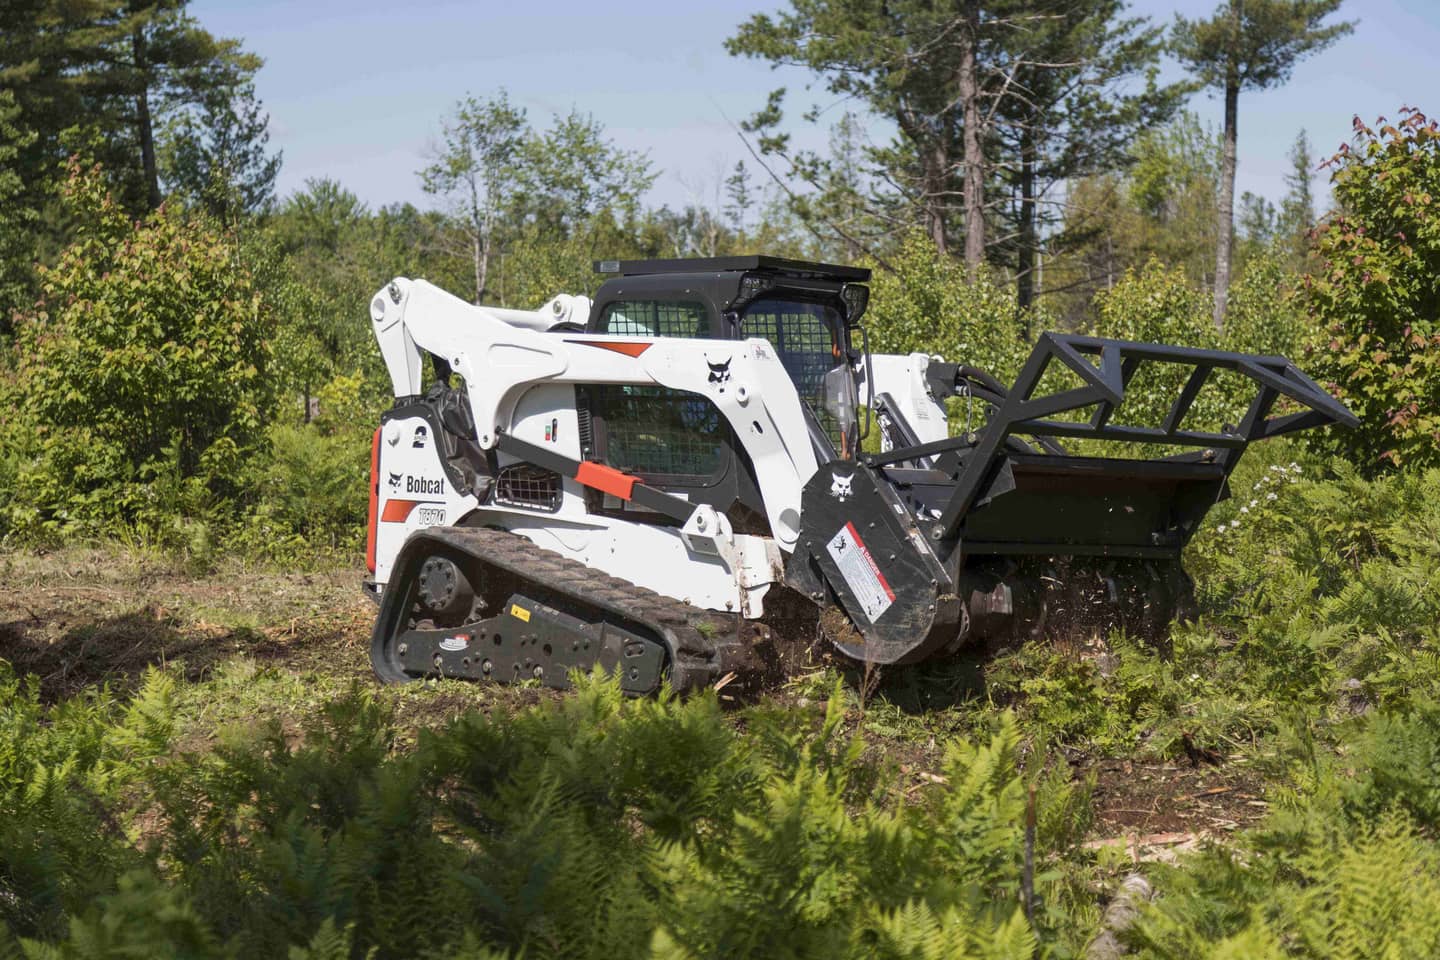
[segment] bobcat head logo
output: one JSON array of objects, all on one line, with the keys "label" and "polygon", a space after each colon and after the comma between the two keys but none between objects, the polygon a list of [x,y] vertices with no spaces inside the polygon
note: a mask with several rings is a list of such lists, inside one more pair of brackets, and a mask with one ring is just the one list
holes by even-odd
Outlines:
[{"label": "bobcat head logo", "polygon": [[398,473],[390,472],[388,478],[391,491],[399,491],[403,480],[403,473]]},{"label": "bobcat head logo", "polygon": [[727,382],[730,378],[730,369],[731,357],[720,363],[710,362],[707,357],[706,362],[709,369],[708,382],[718,384]]},{"label": "bobcat head logo", "polygon": [[852,486],[853,476],[849,477],[843,477],[838,474],[832,473],[832,483],[830,492],[834,498],[843,503],[852,495]]}]

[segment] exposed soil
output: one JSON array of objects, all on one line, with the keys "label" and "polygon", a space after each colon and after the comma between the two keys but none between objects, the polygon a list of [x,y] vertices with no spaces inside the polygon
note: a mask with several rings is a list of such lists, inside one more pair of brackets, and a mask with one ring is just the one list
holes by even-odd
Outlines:
[{"label": "exposed soil", "polygon": [[1267,808],[1260,779],[1243,760],[1218,765],[1205,763],[1141,763],[1124,760],[1101,760],[1088,767],[1097,778],[1093,799],[1096,821],[1102,833],[1147,835],[1180,832],[1226,833],[1252,825],[1264,815]]},{"label": "exposed soil", "polygon": [[344,568],[292,575],[228,568],[200,578],[153,560],[113,552],[67,550],[59,553],[10,556],[4,562],[8,590],[0,598],[0,656],[39,680],[42,698],[51,702],[103,683],[122,690],[133,685],[148,667],[182,665],[186,680],[201,681],[215,664],[239,655],[284,665],[288,670],[327,669],[361,676],[369,673],[366,651],[371,611],[358,589],[359,572]]}]

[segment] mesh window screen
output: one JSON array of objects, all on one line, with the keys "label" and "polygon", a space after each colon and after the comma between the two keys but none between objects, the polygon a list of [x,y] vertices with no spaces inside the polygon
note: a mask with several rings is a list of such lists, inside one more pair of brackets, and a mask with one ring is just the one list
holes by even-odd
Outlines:
[{"label": "mesh window screen", "polygon": [[606,436],[606,463],[617,469],[642,475],[706,479],[719,475],[723,466],[725,421],[717,408],[707,399],[691,393],[660,387],[625,385],[593,385],[588,388],[592,418],[604,420]]},{"label": "mesh window screen", "polygon": [[704,306],[697,302],[670,302],[650,300],[616,301],[605,308],[603,327],[604,332],[612,334],[686,338],[709,338],[710,333]]},{"label": "mesh window screen", "polygon": [[838,424],[825,408],[823,392],[825,374],[838,364],[832,332],[842,322],[837,310],[827,305],[775,300],[758,300],[747,309],[743,323],[743,336],[764,338],[770,341],[801,397],[839,450],[840,444]]},{"label": "mesh window screen", "polygon": [[553,512],[560,508],[562,493],[561,477],[554,472],[528,464],[515,464],[501,469],[497,479],[495,498],[497,502],[509,505],[542,509]]}]

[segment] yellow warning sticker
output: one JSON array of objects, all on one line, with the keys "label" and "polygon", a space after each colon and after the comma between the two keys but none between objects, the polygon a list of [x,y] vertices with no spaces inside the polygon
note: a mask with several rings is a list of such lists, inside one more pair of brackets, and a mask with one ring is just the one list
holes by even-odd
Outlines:
[{"label": "yellow warning sticker", "polygon": [[510,609],[511,616],[523,622],[529,622],[531,618],[531,612],[513,603]]}]

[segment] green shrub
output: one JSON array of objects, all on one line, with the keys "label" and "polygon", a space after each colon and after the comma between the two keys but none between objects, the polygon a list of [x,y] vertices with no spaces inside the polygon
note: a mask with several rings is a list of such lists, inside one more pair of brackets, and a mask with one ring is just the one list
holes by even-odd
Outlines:
[{"label": "green shrub", "polygon": [[1300,277],[1286,269],[1280,257],[1273,251],[1268,251],[1249,260],[1240,276],[1230,289],[1221,345],[1226,349],[1265,355],[1281,355],[1297,363],[1302,361],[1311,321],[1306,315],[1299,294]]},{"label": "green shrub", "polygon": [[889,261],[895,269],[877,271],[872,281],[870,305],[865,320],[870,332],[872,349],[878,353],[923,353],[942,356],[945,360],[979,366],[1007,383],[1013,379],[1030,348],[1032,337],[1045,328],[1044,318],[1019,311],[1012,286],[985,277],[973,284],[968,282],[963,264],[937,252],[932,242],[919,232],[906,237],[899,251]]},{"label": "green shrub", "polygon": [[1440,466],[1440,130],[1419,112],[1405,108],[1396,124],[1382,124],[1377,132],[1357,121],[1355,147],[1343,149],[1333,160],[1332,190],[1336,209],[1318,227],[1315,247],[1321,266],[1304,280],[1303,299],[1316,324],[1307,361],[1321,380],[1333,386],[1362,421],[1360,430],[1311,434],[1315,448],[1347,457],[1369,475],[1389,466]]},{"label": "green shrub", "polygon": [[41,271],[43,298],[36,310],[20,320],[17,331],[19,417],[35,431],[36,452],[17,472],[14,499],[5,506],[10,521],[23,535],[60,537],[115,532],[133,524],[161,539],[169,538],[178,519],[204,520],[236,495],[243,481],[240,466],[263,445],[264,425],[272,413],[274,389],[268,370],[275,320],[256,291],[232,239],[167,207],[134,228],[106,192],[98,171],[72,162],[63,193],[77,236],[55,267]]},{"label": "green shrub", "polygon": [[1365,480],[1354,466],[1337,461],[1335,479],[1319,480],[1314,462],[1282,462],[1286,447],[1265,445],[1250,453],[1231,482],[1235,497],[1217,507],[1187,553],[1187,564],[1199,582],[1202,605],[1239,640],[1238,652],[1250,662],[1254,692],[1275,699],[1335,700],[1344,686],[1348,698],[1403,704],[1413,697],[1440,694],[1436,645],[1440,640],[1440,601],[1432,587],[1440,576],[1440,510],[1440,470]]},{"label": "green shrub", "polygon": [[319,424],[300,425],[280,423],[267,430],[267,453],[246,472],[245,508],[225,542],[227,547],[245,555],[285,561],[336,551],[354,554],[363,546],[368,500],[370,431],[350,429],[329,433]]},{"label": "green shrub", "polygon": [[1436,956],[1440,949],[1440,935],[1432,919],[1440,909],[1440,846],[1433,833],[1440,822],[1440,796],[1434,773],[1440,761],[1440,706],[1429,700],[1404,711],[1378,711],[1340,726],[1336,752],[1322,747],[1310,733],[1293,745],[1294,787],[1273,794],[1272,811],[1260,828],[1242,838],[1237,849],[1213,848],[1161,872],[1158,885],[1163,893],[1142,919],[1132,939],[1141,957],[1282,957],[1323,958]]},{"label": "green shrub", "polygon": [[[1211,323],[1210,295],[1188,284],[1183,270],[1166,267],[1152,260],[1139,272],[1129,271],[1111,290],[1097,294],[1094,334],[1117,339],[1264,354],[1296,354],[1300,322],[1284,287],[1285,273],[1273,259],[1263,257],[1252,260],[1236,285],[1233,305],[1223,335]],[[1158,427],[1194,368],[1182,365],[1150,362],[1143,365],[1128,385],[1124,404],[1112,415],[1112,423]],[[1194,402],[1184,424],[1190,429],[1215,430],[1240,422],[1257,389],[1254,382],[1231,370],[1214,370]]]},{"label": "green shrub", "polygon": [[1262,850],[1243,857],[1219,847],[1185,861],[1179,869],[1162,869],[1161,888],[1165,893],[1144,915],[1130,938],[1140,958],[1215,958],[1337,960],[1361,957],[1430,957],[1440,952],[1440,931],[1432,921],[1440,907],[1440,848],[1409,819],[1399,814],[1383,816],[1285,852]]}]

